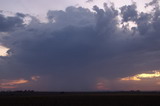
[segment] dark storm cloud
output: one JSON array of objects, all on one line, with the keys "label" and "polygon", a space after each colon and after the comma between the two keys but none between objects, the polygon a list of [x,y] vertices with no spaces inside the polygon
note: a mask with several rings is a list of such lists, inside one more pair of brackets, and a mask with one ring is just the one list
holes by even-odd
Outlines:
[{"label": "dark storm cloud", "polygon": [[131,4],[133,5],[124,6],[120,8],[123,21],[125,22],[130,21],[135,21],[137,18],[138,14],[136,8],[137,8],[136,4]]},{"label": "dark storm cloud", "polygon": [[[50,77],[46,81],[42,81],[40,86],[45,86],[47,90],[92,90],[96,82],[97,78],[102,77],[108,79],[113,79],[135,74],[146,71],[160,68],[159,65],[160,61],[159,60],[159,38],[158,34],[160,29],[159,11],[156,7],[153,14],[145,13],[139,13],[136,9],[136,3],[128,6],[123,6],[120,13],[112,6],[108,7],[107,4],[104,4],[104,9],[100,9],[99,7],[95,6],[93,8],[94,12],[84,8],[69,7],[64,11],[50,11],[47,13],[49,22],[47,23],[40,23],[36,18],[32,17],[34,19],[26,27],[16,31],[7,36],[6,36],[1,39],[1,44],[11,49],[7,52],[11,55],[10,56],[1,58],[1,65],[0,69],[1,74],[1,78],[14,77],[21,76],[28,77],[32,75],[46,76]],[[117,26],[120,22],[118,18],[119,13],[122,17],[122,22],[126,22],[131,21],[137,24],[134,35],[132,30],[124,31],[124,29]],[[24,16],[18,13],[16,17],[22,17]],[[22,23],[21,21],[17,23]],[[17,73],[19,74],[12,74]]]},{"label": "dark storm cloud", "polygon": [[[98,33],[96,34],[100,35],[98,36],[103,38],[111,37],[115,37],[114,32],[116,33],[117,31],[116,32],[117,27],[116,26],[118,23],[117,17],[118,15],[118,11],[114,9],[116,8],[112,7],[114,6],[108,7],[106,3],[104,3],[104,10],[99,8],[99,7],[95,6],[94,5],[93,10],[96,11],[96,16],[95,14],[96,22],[96,29],[95,29]],[[106,38],[105,40],[107,40]]]},{"label": "dark storm cloud", "polygon": [[152,23],[150,23],[152,18],[152,15],[147,13],[143,13],[143,12],[138,15],[141,16],[137,19],[136,20],[136,24],[139,26],[137,28],[140,34],[143,35],[144,35],[152,30],[153,30],[152,27]]},{"label": "dark storm cloud", "polygon": [[94,14],[88,9],[80,7],[79,8],[73,7],[67,7],[65,11],[59,10],[61,11],[49,11],[47,14],[49,21],[52,22],[56,21],[56,23],[54,23],[58,26],[62,26],[65,27],[70,25],[75,26],[73,25],[78,26],[76,25],[81,26],[86,26],[92,24],[94,24]]},{"label": "dark storm cloud", "polygon": [[22,17],[24,17],[24,15],[19,13],[18,12],[16,16],[10,16],[6,17],[2,14],[0,14],[0,32],[9,32],[15,30],[20,27],[21,27],[25,26],[23,25],[23,21]]},{"label": "dark storm cloud", "polygon": [[146,7],[154,5],[155,7],[155,5],[158,6],[160,6],[158,4],[158,0],[152,0],[151,2],[147,3],[146,2]]}]

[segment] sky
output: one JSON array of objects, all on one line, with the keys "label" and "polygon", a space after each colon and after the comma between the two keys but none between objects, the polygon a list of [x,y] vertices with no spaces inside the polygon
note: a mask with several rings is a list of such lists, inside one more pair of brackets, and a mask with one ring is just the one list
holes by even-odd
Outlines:
[{"label": "sky", "polygon": [[160,31],[160,13],[159,0],[109,0],[111,1],[103,0],[54,0],[0,0],[0,90],[25,90],[48,91],[126,91],[131,90],[154,91],[160,91],[160,39],[159,35]]}]

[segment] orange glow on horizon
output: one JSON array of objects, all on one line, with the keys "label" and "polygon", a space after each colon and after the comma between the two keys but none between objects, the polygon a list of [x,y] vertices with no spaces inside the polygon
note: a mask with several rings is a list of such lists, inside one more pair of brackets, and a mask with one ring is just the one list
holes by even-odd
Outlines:
[{"label": "orange glow on horizon", "polygon": [[21,79],[19,80],[12,80],[8,82],[2,83],[1,84],[2,86],[9,85],[9,86],[14,85],[22,84],[30,82],[27,80]]},{"label": "orange glow on horizon", "polygon": [[29,82],[29,81],[24,79],[20,79],[18,80],[3,80],[1,84],[0,82],[0,88],[16,88],[16,85],[24,84]]},{"label": "orange glow on horizon", "polygon": [[134,75],[135,76],[121,78],[120,80],[125,81],[132,81],[130,80],[135,81],[139,81],[143,79],[157,78],[160,77],[160,72],[158,71],[151,71],[154,73],[145,73]]},{"label": "orange glow on horizon", "polygon": [[142,79],[140,79],[135,76],[131,77],[129,77],[121,78],[122,81],[130,81],[128,80],[140,81]]},{"label": "orange glow on horizon", "polygon": [[0,88],[7,89],[12,89],[17,87],[14,86],[0,86]]},{"label": "orange glow on horizon", "polygon": [[108,80],[103,78],[99,78],[96,84],[96,88],[95,86],[96,90],[109,90],[109,88],[108,84],[109,84]]}]

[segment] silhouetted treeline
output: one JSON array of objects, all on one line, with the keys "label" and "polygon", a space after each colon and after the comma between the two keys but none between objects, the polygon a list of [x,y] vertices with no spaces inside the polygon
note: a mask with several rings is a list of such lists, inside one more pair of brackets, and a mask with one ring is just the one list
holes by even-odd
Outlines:
[{"label": "silhouetted treeline", "polygon": [[156,91],[145,92],[139,91],[121,91],[111,92],[113,91],[107,92],[40,92],[29,90],[25,90],[23,91],[1,91],[0,94],[0,106],[160,106],[159,97],[160,99],[160,92]]},{"label": "silhouetted treeline", "polygon": [[39,94],[41,95],[45,94],[43,95],[66,95],[70,94],[74,95],[89,94],[107,94],[105,95],[109,94],[107,95],[114,94],[123,94],[121,95],[127,94],[131,94],[129,95],[134,94],[147,94],[145,95],[149,94],[153,94],[153,95],[155,94],[160,95],[160,91],[142,91],[138,90],[124,91],[102,91],[88,92],[63,92],[65,91],[59,92],[45,92],[47,91],[43,92],[42,91],[40,92],[41,91],[27,90],[20,90],[16,91],[0,91],[0,95],[25,95],[30,94],[30,95],[34,94],[39,95]]}]

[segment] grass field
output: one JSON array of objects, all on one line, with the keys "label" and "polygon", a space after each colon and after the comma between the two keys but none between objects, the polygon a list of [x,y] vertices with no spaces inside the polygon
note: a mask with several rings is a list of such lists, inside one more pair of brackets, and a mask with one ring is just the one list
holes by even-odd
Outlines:
[{"label": "grass field", "polygon": [[62,92],[2,92],[4,93],[0,93],[0,106],[160,106],[160,93],[154,92],[130,92],[64,92],[66,93]]}]

